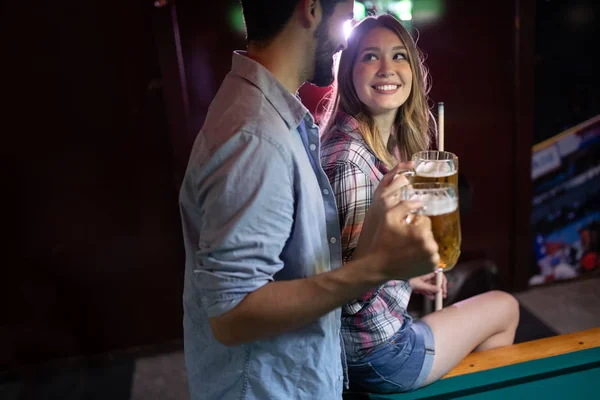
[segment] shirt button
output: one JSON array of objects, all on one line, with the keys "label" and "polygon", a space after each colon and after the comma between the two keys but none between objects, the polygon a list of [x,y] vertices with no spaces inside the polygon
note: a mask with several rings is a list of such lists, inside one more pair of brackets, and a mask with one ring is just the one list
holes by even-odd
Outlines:
[{"label": "shirt button", "polygon": [[323,193],[326,195],[330,194],[329,193],[329,190],[327,189],[323,189]]},{"label": "shirt button", "polygon": [[335,244],[337,240],[335,237],[331,237],[330,239],[330,243],[333,244]]},{"label": "shirt button", "polygon": [[317,150],[316,149],[316,145],[314,144],[310,144],[310,145],[309,147],[311,151]]}]

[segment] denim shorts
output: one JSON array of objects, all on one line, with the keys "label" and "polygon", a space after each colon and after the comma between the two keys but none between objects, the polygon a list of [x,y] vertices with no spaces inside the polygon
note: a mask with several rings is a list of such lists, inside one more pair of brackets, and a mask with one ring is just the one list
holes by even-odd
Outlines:
[{"label": "denim shorts", "polygon": [[430,327],[422,321],[416,321],[409,328],[395,334],[385,343],[375,348],[363,358],[355,362],[348,362],[349,379],[352,390],[375,393],[392,393],[412,391],[422,386],[430,373],[435,353],[434,346],[434,338]]}]

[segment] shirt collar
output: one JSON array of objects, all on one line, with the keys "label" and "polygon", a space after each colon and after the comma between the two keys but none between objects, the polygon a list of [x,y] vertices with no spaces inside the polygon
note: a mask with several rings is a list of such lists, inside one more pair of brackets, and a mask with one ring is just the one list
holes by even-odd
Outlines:
[{"label": "shirt collar", "polygon": [[289,93],[270,71],[257,62],[247,57],[245,51],[234,51],[232,58],[232,73],[233,73],[245,79],[257,87],[280,115],[290,129],[295,129],[306,116],[309,112],[296,95]]}]

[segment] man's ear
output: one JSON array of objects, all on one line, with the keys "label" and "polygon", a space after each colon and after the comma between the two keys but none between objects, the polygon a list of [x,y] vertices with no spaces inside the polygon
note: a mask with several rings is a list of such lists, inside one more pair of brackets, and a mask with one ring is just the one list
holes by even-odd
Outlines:
[{"label": "man's ear", "polygon": [[298,3],[297,12],[299,12],[300,19],[302,24],[305,28],[311,28],[315,29],[321,21],[322,17],[322,8],[320,0],[300,0]]}]

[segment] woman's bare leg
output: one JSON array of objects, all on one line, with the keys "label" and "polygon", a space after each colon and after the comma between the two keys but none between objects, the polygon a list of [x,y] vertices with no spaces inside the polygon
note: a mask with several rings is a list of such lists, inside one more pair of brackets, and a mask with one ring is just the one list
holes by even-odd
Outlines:
[{"label": "woman's bare leg", "polygon": [[435,355],[431,371],[425,383],[426,384],[432,383],[442,377],[461,361],[464,357],[474,350],[479,351],[513,344],[516,329],[519,321],[519,308],[518,301],[510,294],[499,291],[491,291],[465,300],[423,317],[422,321],[426,322],[433,332],[435,344]]}]

